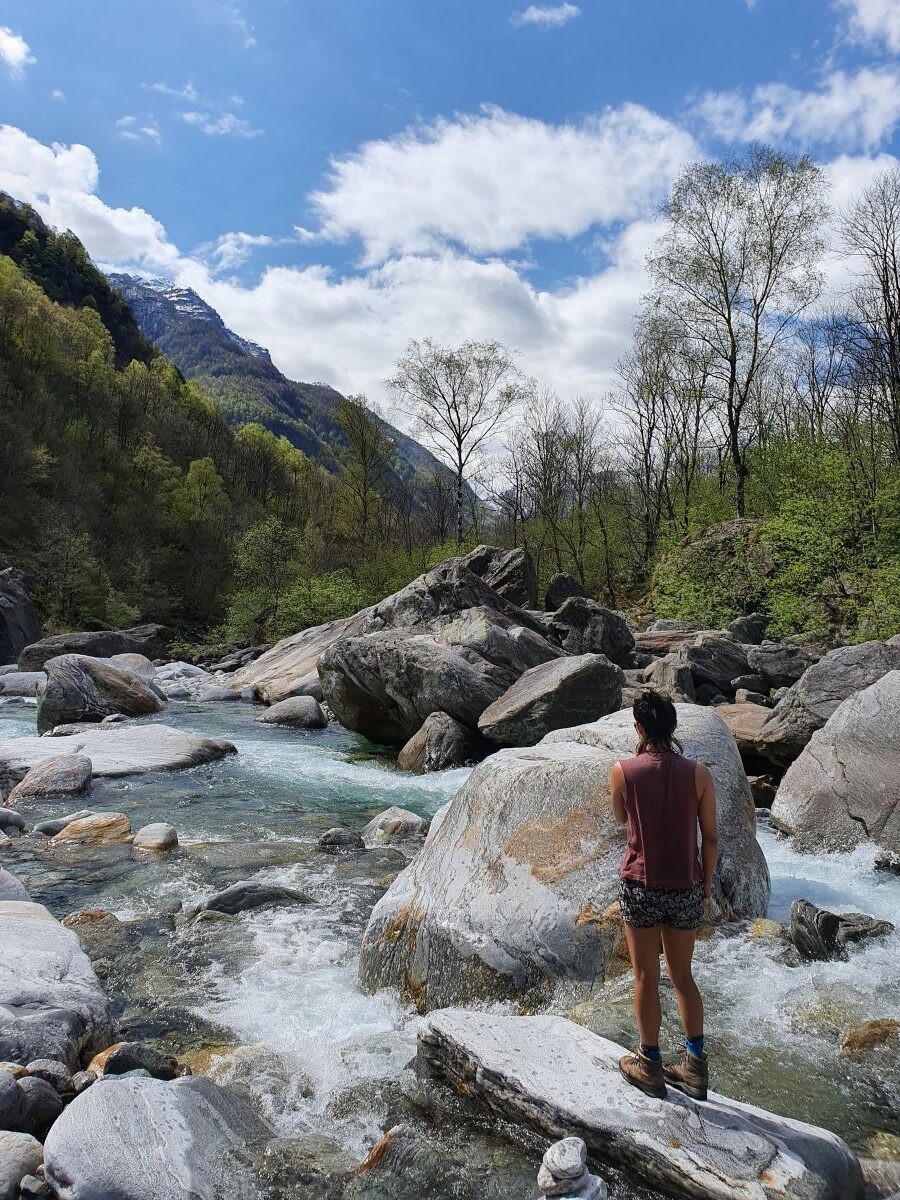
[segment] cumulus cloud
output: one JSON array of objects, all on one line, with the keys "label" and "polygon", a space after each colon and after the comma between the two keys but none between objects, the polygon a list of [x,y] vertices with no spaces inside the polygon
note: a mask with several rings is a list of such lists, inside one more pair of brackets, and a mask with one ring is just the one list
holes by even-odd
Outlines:
[{"label": "cumulus cloud", "polygon": [[841,7],[848,13],[851,32],[865,40],[875,42],[882,41],[893,53],[900,53],[900,4],[895,0],[840,0]]},{"label": "cumulus cloud", "polygon": [[740,91],[706,93],[692,110],[717,136],[734,141],[790,141],[802,144],[828,144],[850,149],[874,149],[892,134],[900,121],[900,70],[892,66],[864,67],[852,73],[836,70],[826,75],[819,89],[806,91],[781,83],[759,85],[749,93]]},{"label": "cumulus cloud", "polygon": [[557,5],[547,6],[532,4],[523,10],[514,12],[511,16],[510,21],[515,26],[533,25],[546,30],[561,27],[581,15],[581,10],[577,5],[568,2]]},{"label": "cumulus cloud", "polygon": [[553,125],[488,106],[481,112],[410,129],[396,138],[366,143],[356,154],[332,161],[328,186],[310,198],[320,220],[320,236],[334,241],[358,236],[365,246],[365,262],[372,265],[394,254],[420,253],[455,244],[477,254],[501,253],[523,245],[528,239],[573,237],[596,225],[640,217],[662,196],[681,164],[699,153],[688,133],[639,105],[628,104],[574,124]]},{"label": "cumulus cloud", "polygon": [[21,78],[27,66],[33,64],[36,60],[32,54],[29,45],[22,36],[5,26],[0,26],[0,58],[13,78]]},{"label": "cumulus cloud", "polygon": [[196,256],[217,270],[232,270],[244,264],[250,257],[255,248],[275,245],[280,240],[264,234],[256,235],[241,231],[223,233],[215,242],[202,244],[195,252]]},{"label": "cumulus cloud", "polygon": [[14,126],[0,126],[0,189],[34,206],[51,225],[63,229],[70,229],[83,240],[92,256],[102,263],[137,266],[156,271],[173,270],[180,257],[176,247],[168,240],[164,227],[141,207],[121,208],[107,206],[96,193],[99,182],[99,166],[90,148],[79,144],[46,146]]}]

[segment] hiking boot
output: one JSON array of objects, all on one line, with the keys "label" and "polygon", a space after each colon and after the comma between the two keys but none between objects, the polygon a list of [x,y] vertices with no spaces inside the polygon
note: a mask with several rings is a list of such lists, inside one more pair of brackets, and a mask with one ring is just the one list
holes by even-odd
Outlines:
[{"label": "hiking boot", "polygon": [[627,1055],[620,1059],[619,1068],[622,1074],[628,1082],[646,1094],[661,1099],[665,1098],[666,1090],[662,1059],[653,1060],[644,1055],[638,1046],[634,1055]]},{"label": "hiking boot", "polygon": [[706,1055],[698,1058],[686,1050],[681,1061],[665,1064],[663,1071],[665,1080],[675,1088],[697,1101],[706,1101],[707,1096],[709,1076],[708,1059]]}]

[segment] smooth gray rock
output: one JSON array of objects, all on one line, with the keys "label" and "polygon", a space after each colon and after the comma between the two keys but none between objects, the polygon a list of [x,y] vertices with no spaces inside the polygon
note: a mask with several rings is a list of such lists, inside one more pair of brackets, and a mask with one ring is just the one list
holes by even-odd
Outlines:
[{"label": "smooth gray rock", "polygon": [[256,719],[260,723],[281,725],[303,729],[322,729],[328,726],[328,720],[321,706],[313,696],[297,696],[275,703],[263,711]]},{"label": "smooth gray rock", "polygon": [[0,697],[34,697],[46,681],[46,675],[43,671],[33,672],[25,672],[16,671],[0,676]]},{"label": "smooth gray rock", "polygon": [[767,619],[764,614],[757,612],[741,616],[729,623],[726,631],[743,644],[759,645],[763,641],[767,625]]},{"label": "smooth gray rock", "polygon": [[58,754],[48,756],[29,770],[11,792],[7,802],[11,805],[28,798],[78,795],[90,790],[93,775],[91,759],[81,754]]},{"label": "smooth gray rock", "polygon": [[24,817],[19,813],[4,807],[0,807],[0,830],[17,837],[21,833],[27,832],[28,828],[28,824]]},{"label": "smooth gray rock", "polygon": [[42,905],[21,901],[0,901],[0,944],[4,949],[0,961],[0,1060],[23,1063],[47,1056],[65,1063],[76,1070],[82,1057],[108,1046],[112,1039],[112,1022],[108,1002],[75,933],[63,927]]},{"label": "smooth gray rock", "polygon": [[175,1058],[160,1053],[148,1045],[134,1042],[122,1042],[106,1058],[103,1069],[103,1077],[122,1075],[132,1071],[142,1070],[155,1079],[171,1080],[177,1077],[179,1064]]},{"label": "smooth gray rock", "polygon": [[729,635],[718,632],[700,632],[692,642],[683,648],[684,659],[691,670],[695,685],[698,690],[704,685],[709,685],[724,694],[730,694],[732,678],[748,673],[748,648]]},{"label": "smooth gray rock", "polygon": [[157,852],[167,851],[178,846],[178,836],[176,828],[171,824],[163,822],[155,822],[142,827],[135,833],[132,845],[136,849]]},{"label": "smooth gray rock", "polygon": [[19,655],[19,668],[23,671],[41,671],[50,659],[61,655],[76,654],[106,659],[121,654],[139,654],[151,660],[163,657],[165,626],[149,624],[122,631],[109,630],[60,634],[37,641],[25,647]]},{"label": "smooth gray rock", "polygon": [[15,901],[30,901],[31,897],[24,885],[15,875],[0,866],[0,901],[10,900]]},{"label": "smooth gray rock", "polygon": [[588,597],[588,592],[578,579],[566,572],[557,572],[551,577],[545,593],[545,607],[548,612],[554,612],[567,600],[574,597]]},{"label": "smooth gray rock", "polygon": [[421,727],[400,750],[397,760],[398,768],[417,774],[429,773],[463,765],[481,760],[491,748],[478,733],[465,727],[445,712],[434,712],[427,717]]},{"label": "smooth gray rock", "polygon": [[803,959],[815,961],[843,960],[847,958],[849,949],[873,938],[884,937],[894,931],[892,923],[858,913],[836,914],[799,898],[791,905],[790,938]]},{"label": "smooth gray rock", "polygon": [[44,1139],[48,1130],[63,1110],[63,1102],[55,1087],[43,1078],[29,1076],[17,1080],[17,1085],[24,1098],[24,1112],[21,1130],[30,1133],[40,1140]]},{"label": "smooth gray rock", "polygon": [[320,836],[317,843],[319,849],[327,853],[338,853],[364,851],[366,847],[360,832],[342,827],[333,827]]},{"label": "smooth gray rock", "polygon": [[43,1162],[44,1153],[42,1145],[32,1136],[26,1133],[0,1130],[0,1200],[18,1200],[20,1183],[26,1177],[37,1171]]},{"label": "smooth gray rock", "polygon": [[[543,1006],[550,1002],[555,981],[602,981],[622,930],[603,915],[617,898],[625,832],[616,824],[608,801],[608,776],[615,761],[634,752],[635,736],[631,714],[622,710],[593,723],[552,733],[534,748],[500,751],[476,769],[432,826],[423,848],[375,906],[362,941],[359,976],[365,988],[398,987],[423,1011],[450,1003],[508,998]],[[768,870],[755,834],[755,809],[735,742],[716,712],[693,705],[678,706],[679,734],[688,756],[706,762],[715,778],[718,795],[720,863],[706,917],[713,920],[765,915],[769,893]]]},{"label": "smooth gray rock", "polygon": [[567,1137],[552,1144],[544,1154],[537,1181],[543,1195],[547,1197],[565,1197],[571,1200],[606,1200],[608,1193],[605,1183],[598,1177],[590,1173],[587,1167],[587,1148],[581,1137]]},{"label": "smooth gray rock", "polygon": [[45,665],[47,680],[39,699],[37,718],[38,733],[42,733],[64,723],[99,720],[110,715],[143,716],[161,711],[165,703],[156,687],[148,680],[126,668],[84,655],[66,654],[48,660]]},{"label": "smooth gray rock", "polygon": [[53,1086],[56,1091],[61,1094],[74,1091],[71,1074],[67,1066],[58,1060],[46,1058],[39,1058],[26,1064],[26,1068],[30,1076],[42,1079]]},{"label": "smooth gray rock", "polygon": [[94,815],[96,810],[83,809],[58,818],[52,819],[38,823],[34,828],[34,832],[51,838],[55,836],[73,822],[83,820]]},{"label": "smooth gray rock", "polygon": [[584,654],[543,663],[529,670],[481,714],[478,724],[480,732],[493,743],[503,746],[532,746],[552,730],[570,727],[600,718],[619,708],[625,679],[622,669],[601,654]]},{"label": "smooth gray rock", "polygon": [[40,624],[37,612],[31,601],[23,573],[8,567],[0,571],[0,664],[15,663],[24,647],[40,638]]},{"label": "smooth gray rock", "polygon": [[710,1093],[706,1103],[698,1103],[671,1089],[663,1102],[632,1088],[617,1071],[624,1048],[558,1016],[515,1017],[451,1009],[431,1014],[420,1027],[418,1057],[423,1070],[490,1108],[492,1114],[552,1137],[575,1129],[598,1160],[626,1169],[647,1186],[657,1186],[669,1194],[701,1200],[738,1200],[863,1200],[863,1180],[859,1161],[843,1141],[828,1131]]},{"label": "smooth gray rock", "polygon": [[0,1130],[5,1129],[16,1131],[23,1131],[25,1120],[25,1097],[19,1088],[17,1078],[8,1070],[0,1068]]},{"label": "smooth gray rock", "polygon": [[767,642],[757,646],[749,647],[747,654],[750,671],[762,677],[764,684],[762,691],[793,686],[817,659],[804,647],[789,643]]},{"label": "smooth gray rock", "polygon": [[759,738],[757,748],[761,755],[779,766],[787,766],[799,756],[817,730],[823,727],[842,702],[855,693],[867,688],[890,671],[900,669],[900,647],[872,641],[858,645],[841,647],[828,653],[808,669],[780,700]]},{"label": "smooth gray rock", "polygon": [[241,691],[215,684],[208,684],[197,688],[196,695],[197,701],[202,703],[225,702],[237,702],[241,700]]},{"label": "smooth gray rock", "polygon": [[534,609],[537,605],[537,576],[535,566],[530,554],[522,548],[508,550],[484,545],[480,545],[459,560],[462,564],[486,582],[490,588],[514,604],[526,609]]},{"label": "smooth gray rock", "polygon": [[[840,704],[787,771],[779,787],[772,809],[773,824],[794,836],[795,844],[804,851],[845,850],[869,840],[891,852],[900,852],[900,670],[893,670]],[[787,701],[783,701],[763,728],[762,738]]]},{"label": "smooth gray rock", "polygon": [[631,666],[635,638],[623,616],[619,613],[603,607],[591,598],[573,597],[565,600],[545,623],[550,638],[558,643],[567,654],[576,655],[590,653],[602,654],[621,667]]},{"label": "smooth gray rock", "polygon": [[397,806],[392,806],[375,817],[366,825],[362,832],[363,841],[368,846],[394,845],[407,842],[411,839],[424,839],[428,829],[428,822],[413,812]]},{"label": "smooth gray rock", "polygon": [[252,1200],[260,1194],[255,1176],[256,1157],[272,1133],[241,1097],[203,1077],[187,1077],[168,1082],[136,1076],[103,1078],[74,1099],[51,1130],[45,1145],[46,1178],[60,1200]]},{"label": "smooth gray rock", "polygon": [[237,883],[215,894],[204,901],[195,909],[196,913],[213,911],[232,915],[248,910],[285,904],[309,904],[309,898],[297,891],[289,888],[250,881]]},{"label": "smooth gray rock", "polygon": [[57,754],[80,754],[91,761],[94,776],[121,776],[148,772],[188,768],[216,760],[236,752],[236,747],[228,741],[196,737],[163,724],[141,725],[97,727],[96,731],[56,738],[49,747],[47,740],[39,737],[27,737],[0,739],[0,780],[19,781],[34,766],[47,759],[50,747]]}]

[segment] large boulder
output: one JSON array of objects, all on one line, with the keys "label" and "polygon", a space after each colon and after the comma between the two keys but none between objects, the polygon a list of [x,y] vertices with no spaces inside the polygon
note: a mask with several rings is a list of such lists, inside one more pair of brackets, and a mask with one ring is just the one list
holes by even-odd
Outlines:
[{"label": "large boulder", "polygon": [[0,739],[0,786],[18,783],[35,766],[56,754],[84,756],[91,761],[93,776],[121,776],[187,768],[213,761],[237,752],[233,744],[223,740],[198,737],[164,725],[151,724],[120,727],[114,726],[96,726],[94,731],[48,739],[40,737],[24,737]]},{"label": "large boulder", "polygon": [[588,592],[578,579],[565,572],[557,572],[550,579],[545,594],[545,607],[548,612],[554,612],[567,600],[573,597],[588,597]]},{"label": "large boulder", "polygon": [[251,1200],[261,1194],[256,1179],[256,1159],[273,1134],[245,1100],[203,1076],[164,1081],[146,1076],[104,1076],[75,1099],[52,1127],[45,1144],[45,1176],[59,1200],[213,1200],[229,1197]]},{"label": "large boulder", "polygon": [[751,673],[761,676],[766,690],[793,686],[817,659],[804,647],[789,643],[766,641],[759,645],[751,646],[746,653]]},{"label": "large boulder", "polygon": [[497,746],[532,746],[552,730],[570,727],[600,718],[620,708],[625,679],[623,671],[602,654],[584,654],[553,660],[530,669],[482,713],[478,723],[480,732]]},{"label": "large boulder", "polygon": [[482,579],[496,592],[514,604],[527,609],[534,609],[537,605],[537,575],[532,556],[522,548],[506,550],[481,544],[460,560],[462,564]]},{"label": "large boulder", "polygon": [[871,641],[857,645],[841,647],[828,653],[808,669],[781,699],[760,734],[757,747],[761,755],[779,766],[787,766],[803,751],[815,731],[822,728],[844,700],[873,684],[888,672],[900,669],[900,645]]},{"label": "large boulder", "polygon": [[[509,997],[541,1005],[549,1002],[555,981],[592,982],[603,977],[617,950],[618,933],[602,914],[617,897],[625,832],[615,822],[608,799],[608,775],[616,760],[634,753],[635,736],[630,713],[620,711],[591,724],[554,732],[528,750],[502,750],[478,767],[433,824],[421,853],[397,878],[373,910],[362,944],[359,976],[366,988],[397,987],[423,1011],[443,1004]],[[769,893],[768,870],[755,835],[755,809],[735,743],[715,710],[682,704],[678,709],[680,737],[689,756],[706,762],[718,788],[720,861],[707,914],[711,920],[765,915]]]},{"label": "large boulder", "polygon": [[494,619],[506,618],[506,627],[511,630],[528,631],[540,641],[544,641],[544,631],[538,619],[499,594],[458,559],[450,559],[434,568],[376,605],[345,619],[303,631],[281,642],[235,674],[231,685],[237,689],[253,689],[264,702],[271,704],[292,695],[307,694],[322,698],[320,678],[317,667],[320,658],[329,647],[343,640],[395,629],[434,634],[466,610],[478,609],[494,615]]},{"label": "large boulder", "polygon": [[375,741],[402,746],[413,736],[432,712],[443,711],[468,728],[474,729],[482,712],[530,667],[560,656],[560,650],[537,632],[490,608],[480,607],[437,616],[423,628],[402,627],[345,639],[330,646],[318,662],[323,696],[341,724]]},{"label": "large boulder", "polygon": [[0,901],[30,901],[30,896],[26,888],[17,877],[0,866]]},{"label": "large boulder", "polygon": [[692,702],[695,698],[695,686],[691,669],[682,648],[654,660],[645,671],[646,682],[675,700],[686,700]]},{"label": "large boulder", "polygon": [[767,619],[764,614],[757,612],[737,617],[727,625],[727,631],[741,643],[753,645],[760,645],[763,641],[767,625]]},{"label": "large boulder", "polygon": [[558,609],[544,623],[550,638],[559,644],[566,653],[574,655],[590,653],[602,654],[619,666],[626,667],[631,665],[635,639],[624,617],[617,612],[604,608],[595,601],[585,597],[573,597],[564,601]]},{"label": "large boulder", "polygon": [[71,1070],[77,1070],[84,1058],[109,1044],[113,1037],[109,1005],[86,955],[82,951],[76,934],[66,929],[41,905],[25,901],[0,901],[0,1013],[0,1060],[24,1065],[38,1058],[50,1058],[66,1063]]},{"label": "large boulder", "polygon": [[63,754],[48,757],[29,769],[7,798],[7,804],[11,806],[25,799],[36,797],[52,797],[82,794],[90,789],[92,778],[92,765],[90,759],[80,754]]},{"label": "large boulder", "polygon": [[259,723],[279,725],[302,729],[322,729],[327,726],[328,720],[320,704],[314,697],[308,695],[290,697],[274,704],[264,710],[256,719]]},{"label": "large boulder", "polygon": [[846,850],[869,840],[892,852],[900,852],[900,670],[892,670],[842,703],[786,772],[772,807],[772,821],[781,829],[793,835],[800,849],[814,851]]},{"label": "large boulder", "polygon": [[817,961],[847,960],[850,949],[875,938],[885,937],[895,930],[891,923],[859,913],[848,913],[838,914],[819,907],[802,898],[794,901],[791,908],[789,937],[803,959]]},{"label": "large boulder", "polygon": [[548,1016],[519,1017],[451,1009],[431,1014],[420,1028],[418,1058],[422,1070],[489,1109],[493,1120],[500,1118],[547,1137],[576,1131],[599,1161],[625,1170],[646,1185],[670,1195],[705,1200],[862,1200],[864,1185],[859,1160],[844,1142],[829,1131],[770,1113],[711,1092],[703,1104],[670,1089],[664,1101],[647,1096],[624,1081],[617,1067],[623,1048],[563,1018]]},{"label": "large boulder", "polygon": [[32,603],[22,573],[10,568],[0,570],[0,664],[15,663],[24,647],[40,638],[40,624],[37,613]]},{"label": "large boulder", "polygon": [[717,632],[702,632],[681,650],[684,661],[690,669],[696,688],[706,684],[727,695],[731,690],[731,680],[748,672],[748,648],[728,634]]},{"label": "large boulder", "polygon": [[36,727],[41,734],[61,724],[84,721],[99,721],[110,715],[143,716],[161,711],[165,704],[158,691],[149,681],[126,668],[80,654],[66,654],[46,661],[47,680],[39,699]]},{"label": "large boulder", "polygon": [[50,659],[69,654],[76,654],[99,658],[107,658],[121,654],[139,654],[150,660],[164,657],[166,628],[157,624],[148,624],[122,631],[112,630],[77,632],[55,635],[27,645],[19,656],[19,668],[23,671],[33,671],[42,670]]},{"label": "large boulder", "polygon": [[771,708],[752,702],[737,702],[739,703],[717,705],[716,711],[734,737],[743,761],[752,765],[757,759],[756,743],[760,732],[771,715]]},{"label": "large boulder", "polygon": [[477,761],[484,757],[487,747],[479,734],[467,728],[445,712],[434,712],[428,716],[421,727],[402,748],[398,755],[397,764],[400,769],[419,774],[439,771]]},{"label": "large boulder", "polygon": [[0,675],[0,696],[34,697],[46,681],[46,674],[41,671],[25,672],[17,670]]}]

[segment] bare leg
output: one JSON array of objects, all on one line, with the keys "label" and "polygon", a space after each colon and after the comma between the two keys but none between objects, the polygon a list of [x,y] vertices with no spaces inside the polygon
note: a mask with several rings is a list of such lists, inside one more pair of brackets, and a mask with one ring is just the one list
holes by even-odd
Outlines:
[{"label": "bare leg", "polygon": [[660,927],[654,927],[646,929],[633,927],[625,923],[625,932],[634,973],[634,1003],[638,1028],[641,1042],[649,1047],[658,1045],[661,1017],[659,989],[660,969]]},{"label": "bare leg", "polygon": [[704,1029],[704,1015],[703,1002],[692,973],[692,960],[696,938],[696,931],[662,927],[662,941],[665,955],[667,972],[675,990],[682,1022],[687,1037],[702,1037]]}]

